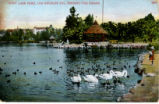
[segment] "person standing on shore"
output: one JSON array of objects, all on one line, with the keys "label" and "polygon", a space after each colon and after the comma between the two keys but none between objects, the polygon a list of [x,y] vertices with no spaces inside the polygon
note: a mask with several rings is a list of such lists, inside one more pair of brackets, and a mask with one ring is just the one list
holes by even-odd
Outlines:
[{"label": "person standing on shore", "polygon": [[149,60],[153,61],[152,62],[152,66],[153,65],[154,55],[154,45],[153,47],[152,45],[151,50],[149,53]]}]

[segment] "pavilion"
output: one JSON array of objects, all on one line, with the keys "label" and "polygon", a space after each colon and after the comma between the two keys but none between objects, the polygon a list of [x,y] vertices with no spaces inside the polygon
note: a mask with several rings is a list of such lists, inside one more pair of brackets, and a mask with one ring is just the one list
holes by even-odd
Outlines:
[{"label": "pavilion", "polygon": [[87,29],[84,33],[84,40],[87,42],[102,42],[106,41],[107,37],[106,39],[106,35],[109,34],[101,27],[100,26],[97,22],[96,20],[93,25]]}]

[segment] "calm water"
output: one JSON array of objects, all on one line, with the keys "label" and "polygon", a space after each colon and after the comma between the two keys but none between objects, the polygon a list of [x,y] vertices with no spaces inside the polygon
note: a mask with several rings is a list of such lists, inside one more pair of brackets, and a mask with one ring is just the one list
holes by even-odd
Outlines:
[{"label": "calm water", "polygon": [[[22,46],[16,45],[0,45],[0,67],[4,70],[0,72],[0,99],[7,101],[109,101],[109,102],[118,100],[116,99],[129,91],[129,89],[134,86],[141,77],[134,73],[134,66],[137,61],[138,55],[146,51],[140,49],[130,50],[124,49],[120,50],[116,49],[111,50],[101,49],[91,49],[87,50],[77,49],[58,49],[39,46],[35,44],[31,44],[29,45],[27,44]],[[83,71],[87,75],[86,70],[91,69],[88,73],[93,74],[94,72],[93,68],[97,68],[98,65],[98,75],[102,72],[106,72],[112,69],[120,71],[124,65],[127,65],[127,70],[130,78],[125,78],[121,79],[122,83],[116,85],[112,83],[108,86],[104,86],[99,83],[97,84],[88,83],[83,81],[81,82],[80,86],[74,85],[71,83],[70,76],[79,73]],[[51,71],[55,69],[57,71]],[[13,74],[14,71],[17,74]]]}]

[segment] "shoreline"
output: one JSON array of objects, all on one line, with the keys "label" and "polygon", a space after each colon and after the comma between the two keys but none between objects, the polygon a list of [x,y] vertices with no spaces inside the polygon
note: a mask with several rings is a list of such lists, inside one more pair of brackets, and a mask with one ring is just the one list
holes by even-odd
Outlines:
[{"label": "shoreline", "polygon": [[146,49],[148,47],[149,43],[145,43],[139,42],[140,43],[135,42],[137,43],[132,43],[128,42],[127,44],[127,42],[123,43],[117,43],[113,44],[115,43],[103,42],[84,42],[80,44],[71,43],[73,44],[66,43],[62,44],[63,43],[47,43],[41,42],[39,43],[35,43],[35,44],[49,47],[58,48],[62,48],[67,49],[71,48],[69,49],[74,48],[89,48],[87,49],[92,48],[103,48],[118,49],[140,49],[138,48]]},{"label": "shoreline", "polygon": [[25,43],[9,42],[0,42],[0,44],[18,44],[22,45],[23,44],[34,44],[43,46],[47,46],[55,48],[110,48],[114,49],[112,48],[117,49],[136,49],[141,48],[143,49],[148,47],[149,43],[139,42],[131,43],[133,42],[125,42],[115,43],[111,43],[107,41],[108,42],[84,42],[80,44],[71,43],[73,44],[65,43],[59,43],[55,42],[51,43],[53,42],[43,41],[38,42]]},{"label": "shoreline", "polygon": [[158,80],[159,82],[159,53],[156,52],[155,54],[155,58],[154,63],[152,66],[150,60],[149,62],[149,57],[148,57],[149,55],[147,54],[144,56],[143,61],[141,59],[141,67],[139,64],[139,69],[135,71],[140,75],[142,75],[142,79],[139,81],[138,82],[134,87],[130,89],[128,93],[123,95],[122,97],[119,97],[118,101],[121,102],[158,102],[159,100],[159,90],[158,88],[159,84]]},{"label": "shoreline", "polygon": [[115,43],[115,44],[108,42],[83,42],[85,43],[77,44],[69,44],[65,43],[67,44],[55,43],[50,43],[46,45],[48,46],[52,46],[54,48],[108,48],[121,49],[119,48],[128,49],[135,49],[140,48],[144,49],[142,48],[148,48],[146,47],[150,44],[146,43]]}]

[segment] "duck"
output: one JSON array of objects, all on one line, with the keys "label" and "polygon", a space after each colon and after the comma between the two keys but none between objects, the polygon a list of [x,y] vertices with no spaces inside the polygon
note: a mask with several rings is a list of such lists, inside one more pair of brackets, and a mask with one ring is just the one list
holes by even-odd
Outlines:
[{"label": "duck", "polygon": [[37,75],[36,71],[35,73],[34,71],[34,75]]},{"label": "duck", "polygon": [[59,71],[55,69],[53,70],[54,74],[58,74],[59,72]]},{"label": "duck", "polygon": [[126,65],[124,65],[124,68],[126,68]]},{"label": "duck", "polygon": [[52,70],[52,67],[50,67],[49,70]]},{"label": "duck", "polygon": [[7,83],[10,83],[11,81],[12,80],[7,80]]},{"label": "duck", "polygon": [[8,74],[6,74],[5,77],[10,77],[10,75]]},{"label": "duck", "polygon": [[116,78],[127,77],[128,75],[127,70],[124,69],[122,72],[118,71],[114,71],[114,75]]},{"label": "duck", "polygon": [[61,66],[59,66],[59,68],[64,68]]},{"label": "duck", "polygon": [[0,71],[4,71],[3,70],[0,66]]},{"label": "duck", "polygon": [[81,81],[82,80],[80,75],[79,74],[76,76],[71,77],[71,81],[74,83],[80,83]]},{"label": "duck", "polygon": [[122,81],[119,79],[118,79],[115,77],[113,81],[114,84],[122,84]]},{"label": "duck", "polygon": [[12,72],[12,74],[16,75],[16,72]]},{"label": "duck", "polygon": [[98,75],[96,74],[94,75],[87,75],[83,76],[84,80],[91,83],[98,83],[98,78],[97,80]]}]

